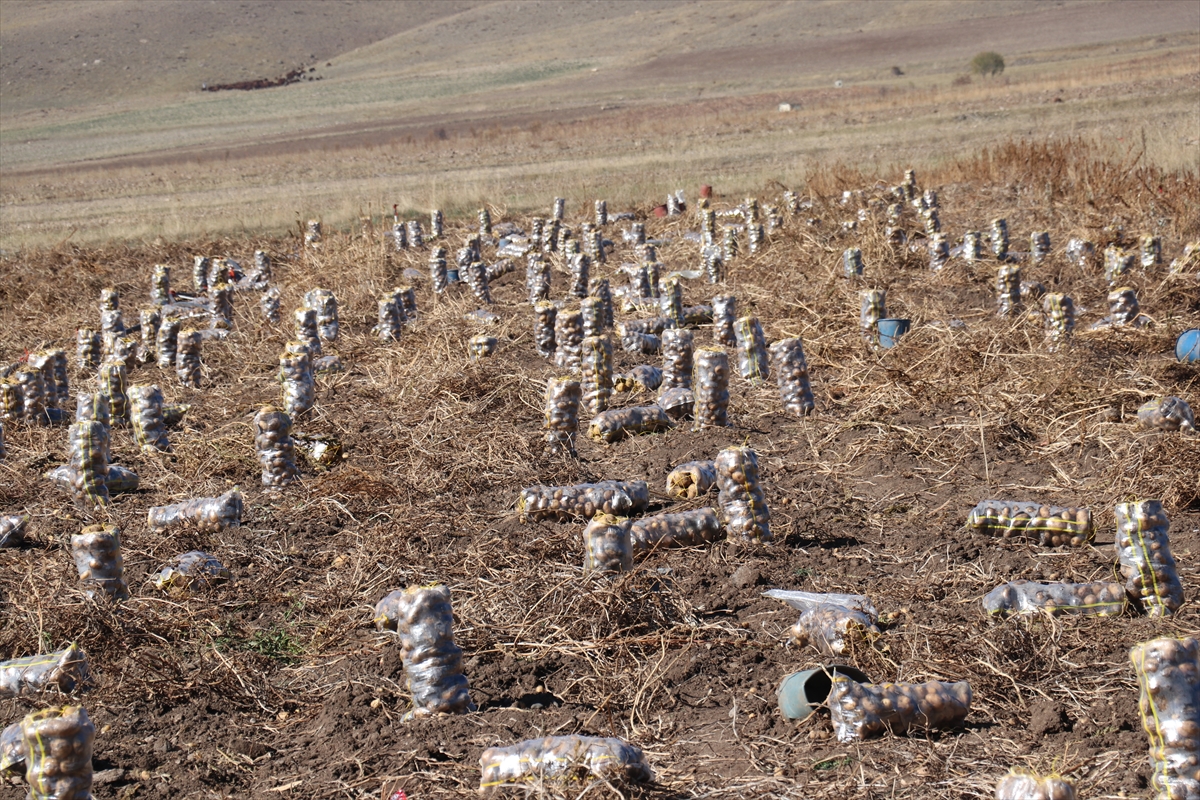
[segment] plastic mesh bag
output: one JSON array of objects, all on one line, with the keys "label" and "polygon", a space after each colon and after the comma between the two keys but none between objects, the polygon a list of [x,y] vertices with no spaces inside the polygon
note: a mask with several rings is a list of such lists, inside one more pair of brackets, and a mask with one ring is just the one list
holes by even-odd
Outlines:
[{"label": "plastic mesh bag", "polygon": [[170,277],[170,266],[159,264],[153,267],[151,279],[151,300],[155,305],[160,306],[168,304],[171,300]]},{"label": "plastic mesh bag", "polygon": [[119,530],[113,525],[93,525],[84,528],[81,533],[71,536],[71,550],[84,590],[88,597],[95,597],[98,589],[115,601],[127,600],[130,595],[124,579]]},{"label": "plastic mesh bag", "polygon": [[478,302],[483,305],[490,305],[492,301],[488,272],[485,264],[479,261],[472,261],[461,272],[465,281],[468,285]]},{"label": "plastic mesh bag", "polygon": [[1031,501],[1013,501],[985,500],[976,505],[970,512],[966,523],[967,527],[984,534],[996,535],[1006,539],[1025,538],[1036,538],[1043,546],[1082,546],[1092,541],[1095,532],[1091,512],[1084,508],[1048,506]]},{"label": "plastic mesh bag", "polygon": [[849,278],[861,277],[864,269],[863,259],[861,249],[857,248],[849,248],[844,251],[842,259],[844,277]]},{"label": "plastic mesh bag", "polygon": [[686,420],[692,416],[695,403],[695,397],[691,389],[679,387],[664,389],[657,400],[657,405],[662,408],[669,418],[673,420]]},{"label": "plastic mesh bag", "polygon": [[741,376],[755,382],[766,379],[769,375],[769,365],[763,329],[756,317],[744,317],[737,320],[735,327],[735,332],[737,343],[738,367]]},{"label": "plastic mesh bag", "polygon": [[863,642],[882,634],[875,624],[874,617],[857,608],[852,608],[834,603],[822,603],[804,611],[789,632],[789,639],[800,648],[810,644],[820,652],[830,655],[844,655],[853,650],[856,643]]},{"label": "plastic mesh bag", "polygon": [[715,466],[713,461],[691,461],[677,466],[668,474],[666,482],[666,493],[673,498],[694,498],[707,493],[716,485],[717,481]]},{"label": "plastic mesh bag", "polygon": [[1021,272],[1019,267],[1005,264],[998,268],[996,281],[997,303],[997,313],[1001,316],[1010,316],[1019,311],[1021,304],[1020,286],[1021,282]]},{"label": "plastic mesh bag", "polygon": [[555,354],[556,346],[555,332],[557,315],[558,311],[556,306],[547,299],[534,304],[534,338],[535,346],[539,355],[544,358],[550,358]]},{"label": "plastic mesh bag", "polygon": [[601,335],[604,329],[604,319],[603,304],[598,298],[586,297],[580,301],[580,308],[583,330],[585,338]]},{"label": "plastic mesh bag", "polygon": [[1068,337],[1073,333],[1075,322],[1075,312],[1073,300],[1064,293],[1045,293],[1042,299],[1044,318],[1047,338],[1052,341],[1060,341]]},{"label": "plastic mesh bag", "polygon": [[1195,638],[1160,638],[1136,645],[1131,649],[1130,656],[1140,689],[1139,705],[1142,722],[1150,741],[1149,753],[1152,767],[1151,786],[1155,791],[1155,800],[1196,800],[1200,795],[1200,642]]},{"label": "plastic mesh bag", "polygon": [[692,382],[693,360],[693,331],[682,329],[663,330],[661,341],[663,359],[662,380],[661,386],[665,389],[676,388],[690,389]]},{"label": "plastic mesh bag", "polygon": [[24,533],[30,519],[29,514],[18,514],[14,515],[0,515],[0,548],[19,546],[24,540]]},{"label": "plastic mesh bag", "polygon": [[435,247],[431,252],[429,264],[429,269],[432,286],[436,294],[441,294],[445,292],[448,286],[447,263],[446,259],[447,255],[445,248],[441,247]]},{"label": "plastic mesh bag", "polygon": [[0,731],[0,782],[10,779],[23,778],[26,767],[26,757],[20,722],[18,721]]},{"label": "plastic mesh bag", "polygon": [[156,335],[156,347],[157,363],[160,368],[174,368],[177,358],[178,348],[178,338],[181,327],[180,320],[167,318],[162,320]]},{"label": "plastic mesh bag", "polygon": [[80,369],[94,368],[98,366],[102,356],[101,339],[99,333],[91,329],[77,329],[76,357]]},{"label": "plastic mesh bag", "polygon": [[1039,613],[1043,612],[1055,616],[1070,614],[1102,616],[1119,615],[1125,610],[1127,600],[1125,591],[1119,583],[1111,582],[1071,583],[1045,583],[1020,580],[998,586],[986,595],[982,601],[987,614],[1002,616]]},{"label": "plastic mesh bag", "polygon": [[614,374],[613,378],[615,391],[624,393],[646,391],[655,391],[661,386],[663,378],[662,369],[649,365],[638,365],[623,373]]},{"label": "plastic mesh bag", "polygon": [[899,735],[909,731],[948,728],[961,724],[969,713],[972,696],[970,685],[964,681],[953,683],[933,681],[920,684],[900,683],[862,684],[835,674],[828,701],[836,737],[839,742],[857,741],[889,732]]},{"label": "plastic mesh bag", "polygon": [[621,340],[622,348],[625,352],[643,354],[654,354],[659,352],[661,347],[661,341],[658,335],[634,332],[626,332],[621,334]]},{"label": "plastic mesh bag", "polygon": [[536,306],[539,302],[549,300],[551,289],[551,274],[550,263],[539,253],[531,253],[527,255],[526,268],[526,287],[530,304]]},{"label": "plastic mesh bag", "polygon": [[107,396],[101,393],[85,394],[77,396],[76,413],[76,422],[91,421],[97,421],[108,427],[111,421],[111,415]]},{"label": "plastic mesh bag", "polygon": [[71,693],[84,688],[91,678],[86,655],[75,643],[64,649],[50,653],[0,662],[0,697],[12,697],[43,692],[52,687],[64,693]]},{"label": "plastic mesh bag", "polygon": [[886,290],[868,290],[861,293],[861,302],[860,325],[869,344],[878,345],[878,321],[887,317],[886,304]]},{"label": "plastic mesh bag", "polygon": [[26,760],[25,776],[31,800],[90,800],[93,774],[92,757],[95,728],[82,706],[65,706],[46,708],[29,714],[20,722]]},{"label": "plastic mesh bag", "polygon": [[588,435],[593,439],[611,443],[631,435],[654,433],[665,431],[672,427],[671,421],[662,407],[655,405],[606,410],[594,416],[589,424]]},{"label": "plastic mesh bag", "polygon": [[128,392],[135,438],[142,451],[155,452],[171,452],[171,447],[163,418],[163,393],[157,385],[133,385]]},{"label": "plastic mesh bag", "polygon": [[640,749],[615,738],[602,738],[571,735],[528,740],[506,747],[487,748],[480,757],[481,775],[480,790],[484,792],[506,786],[553,781],[579,781],[592,779],[618,785],[653,781],[653,774]]},{"label": "plastic mesh bag", "polygon": [[453,615],[449,589],[442,585],[415,587],[390,593],[376,605],[375,622],[380,629],[395,631],[400,638],[401,654],[413,702],[413,709],[405,718],[443,713],[460,714],[475,710],[475,705],[470,701],[468,682],[462,668],[462,651],[453,640]]},{"label": "plastic mesh bag", "polygon": [[70,468],[75,472],[72,476],[72,492],[76,505],[82,508],[97,505],[105,505],[109,502],[108,477],[109,443],[108,427],[99,421],[84,421],[72,424],[69,431]]},{"label": "plastic mesh bag", "polygon": [[602,314],[602,328],[611,329],[614,325],[614,312],[612,292],[608,279],[602,278],[593,278],[589,281],[588,292],[589,296],[600,301]]},{"label": "plastic mesh bag", "polygon": [[581,341],[581,381],[583,410],[591,417],[608,409],[613,390],[613,377],[612,372],[613,356],[611,340],[606,336],[588,336]]},{"label": "plastic mesh bag", "polygon": [[582,533],[585,554],[584,563],[585,572],[614,573],[632,570],[632,552],[630,524],[629,519],[608,514],[600,513],[593,517]]},{"label": "plastic mesh bag", "polygon": [[719,295],[712,298],[713,320],[713,331],[715,344],[725,347],[732,347],[737,345],[735,328],[736,314],[736,298],[732,296]]},{"label": "plastic mesh bag", "polygon": [[262,486],[275,487],[287,485],[297,480],[299,476],[294,457],[294,444],[290,435],[292,423],[290,417],[285,413],[271,406],[266,406],[259,410],[254,419],[255,431],[255,446],[262,469],[261,478]]},{"label": "plastic mesh bag", "polygon": [[1183,590],[1170,549],[1168,535],[1169,522],[1160,502],[1156,500],[1117,504],[1114,510],[1116,518],[1116,545],[1120,570],[1126,581],[1125,587],[1130,596],[1139,600],[1148,615],[1154,617],[1172,615],[1182,604],[1184,599]]},{"label": "plastic mesh bag", "polygon": [[[289,344],[289,350],[280,355],[280,377],[282,386],[284,410],[290,417],[294,418],[310,410],[315,405],[315,386],[310,355],[306,350],[298,353],[293,351],[304,347],[303,343],[294,342]],[[297,345],[297,349],[290,346]]]},{"label": "plastic mesh bag", "polygon": [[573,297],[582,299],[587,296],[587,291],[590,275],[591,260],[586,253],[575,253],[568,258],[568,267],[571,278],[568,294]]},{"label": "plastic mesh bag", "polygon": [[296,325],[296,340],[304,343],[312,356],[319,355],[323,351],[317,325],[317,311],[309,306],[303,306],[294,310],[293,315]]},{"label": "plastic mesh bag", "polygon": [[695,352],[693,388],[695,403],[693,415],[695,431],[715,427],[727,427],[729,423],[728,415],[729,393],[728,389],[729,369],[729,359],[725,351],[717,348],[702,348]]},{"label": "plastic mesh bag", "polygon": [[1076,800],[1076,792],[1073,783],[1057,775],[1041,776],[1030,772],[1014,769],[1000,781],[995,790],[995,800]]},{"label": "plastic mesh bag", "polygon": [[667,327],[682,327],[684,323],[683,317],[682,286],[678,277],[672,276],[664,280],[660,300],[661,315],[669,321]]},{"label": "plastic mesh bag", "polygon": [[724,523],[730,535],[745,540],[768,542],[773,538],[769,526],[770,512],[760,485],[757,457],[752,448],[736,447],[720,451],[714,462],[718,478],[719,494],[718,498]]},{"label": "plastic mesh bag", "polygon": [[381,344],[400,340],[402,328],[402,310],[397,303],[396,298],[389,294],[377,301],[377,323],[373,330]]},{"label": "plastic mesh bag", "polygon": [[581,347],[583,337],[582,316],[580,312],[563,310],[556,315],[555,324],[555,363],[558,367],[576,371],[580,369]]},{"label": "plastic mesh bag", "polygon": [[634,552],[644,552],[660,547],[679,547],[699,545],[720,540],[724,535],[724,530],[715,512],[708,507],[682,512],[660,514],[637,519],[632,522],[630,530]]},{"label": "plastic mesh bag", "polygon": [[1189,404],[1180,398],[1172,396],[1153,398],[1141,406],[1137,413],[1138,426],[1144,428],[1155,428],[1167,431],[1187,430],[1192,432],[1196,432],[1195,422],[1193,412]]},{"label": "plastic mesh bag", "polygon": [[569,521],[577,519],[590,519],[600,512],[616,516],[628,516],[645,510],[649,503],[649,490],[645,481],[603,481],[596,483],[554,487],[546,486],[536,486],[523,488],[518,499],[518,510],[522,522],[546,519]]},{"label": "plastic mesh bag", "polygon": [[477,335],[470,338],[468,342],[468,355],[471,360],[476,360],[490,356],[495,353],[499,343],[496,337],[485,335]]},{"label": "plastic mesh bag", "polygon": [[208,588],[230,580],[232,574],[215,556],[201,551],[190,551],[177,556],[156,575],[154,580],[156,589],[177,596],[182,596]]},{"label": "plastic mesh bag", "polygon": [[550,378],[545,394],[545,440],[550,451],[556,453],[575,453],[575,441],[578,430],[578,417],[582,394],[580,382],[569,377]]},{"label": "plastic mesh bag", "polygon": [[201,380],[201,348],[202,336],[199,331],[191,330],[186,330],[179,332],[177,339],[176,372],[182,385],[199,388]]},{"label": "plastic mesh bag", "polygon": [[174,526],[191,525],[203,532],[218,532],[224,528],[240,526],[243,507],[241,492],[235,488],[217,497],[209,498],[197,498],[170,505],[151,507],[148,513],[148,526],[155,531],[162,531]]},{"label": "plastic mesh bag", "polygon": [[814,410],[815,404],[810,384],[807,363],[801,338],[797,337],[777,341],[770,346],[770,353],[774,366],[776,380],[784,408],[789,413],[796,416],[806,416]]},{"label": "plastic mesh bag", "polygon": [[338,337],[340,327],[339,323],[338,304],[336,297],[331,291],[321,288],[316,288],[304,294],[304,302],[305,306],[314,310],[316,317],[315,321],[319,338],[325,341],[335,341]]}]

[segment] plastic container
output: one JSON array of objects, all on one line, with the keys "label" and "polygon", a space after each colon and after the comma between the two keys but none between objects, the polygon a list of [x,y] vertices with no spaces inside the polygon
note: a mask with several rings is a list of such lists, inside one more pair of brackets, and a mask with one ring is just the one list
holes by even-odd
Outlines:
[{"label": "plastic container", "polygon": [[1181,333],[1177,339],[1175,349],[1175,356],[1179,362],[1195,364],[1200,363],[1200,328],[1193,328]]},{"label": "plastic container", "polygon": [[816,709],[825,705],[833,685],[833,680],[838,677],[861,683],[871,683],[871,679],[863,672],[852,666],[839,664],[830,664],[790,674],[783,678],[777,690],[777,703],[784,718],[799,722],[809,717]]},{"label": "plastic container", "polygon": [[877,321],[878,339],[879,348],[890,349],[896,346],[900,337],[909,331],[911,327],[910,319],[886,318]]},{"label": "plastic container", "polygon": [[189,551],[176,557],[155,576],[155,588],[175,596],[180,597],[229,581],[232,573],[213,555],[200,551]]}]

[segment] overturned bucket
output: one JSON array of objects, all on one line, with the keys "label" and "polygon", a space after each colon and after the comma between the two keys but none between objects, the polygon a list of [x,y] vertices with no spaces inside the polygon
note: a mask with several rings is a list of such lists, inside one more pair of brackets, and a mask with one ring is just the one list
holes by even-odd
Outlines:
[{"label": "overturned bucket", "polygon": [[1179,336],[1176,343],[1175,352],[1176,357],[1180,362],[1189,363],[1200,363],[1200,328],[1194,328],[1183,332]]},{"label": "overturned bucket", "polygon": [[782,680],[777,691],[777,699],[780,710],[786,719],[798,721],[805,719],[812,714],[815,709],[825,703],[832,688],[833,676],[840,675],[860,683],[871,683],[871,679],[863,672],[851,666],[836,664],[822,666],[788,675]]},{"label": "overturned bucket", "polygon": [[878,320],[877,324],[879,347],[889,349],[896,345],[899,338],[911,329],[911,320],[907,319],[887,318]]}]

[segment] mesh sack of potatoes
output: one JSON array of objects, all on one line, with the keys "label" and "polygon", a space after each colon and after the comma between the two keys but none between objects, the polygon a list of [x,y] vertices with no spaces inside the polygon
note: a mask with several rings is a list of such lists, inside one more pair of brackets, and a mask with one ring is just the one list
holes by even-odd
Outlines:
[{"label": "mesh sack of potatoes", "polygon": [[623,336],[630,334],[650,334],[658,337],[666,330],[672,327],[670,318],[663,316],[657,316],[649,318],[636,320],[627,320],[618,324],[618,332]]},{"label": "mesh sack of potatoes", "polygon": [[1200,796],[1200,640],[1193,638],[1174,638],[1164,637],[1135,645],[1129,653],[1140,691],[1139,708],[1143,726],[1149,738],[1149,754],[1152,768],[1151,785],[1156,800],[1194,800]]},{"label": "mesh sack of potatoes", "polygon": [[835,676],[828,700],[836,738],[842,743],[862,740],[889,732],[898,735],[913,730],[926,730],[950,728],[961,724],[969,713],[972,695],[969,683],[962,681],[953,683],[934,681],[919,684],[905,683],[862,684],[841,676]]},{"label": "mesh sack of potatoes", "polygon": [[335,296],[331,291],[321,288],[316,288],[304,294],[304,305],[314,310],[316,327],[320,339],[332,342],[338,338],[340,327],[339,323],[338,302]]},{"label": "mesh sack of potatoes", "polygon": [[77,506],[106,505],[109,501],[108,477],[109,467],[109,431],[107,425],[93,420],[73,423],[69,430],[69,444],[70,460],[68,465],[73,472],[70,476],[72,493]]},{"label": "mesh sack of potatoes", "polygon": [[20,722],[26,760],[25,778],[29,788],[29,797],[33,800],[90,800],[93,776],[92,757],[95,728],[82,706],[64,706],[43,709],[30,713]]},{"label": "mesh sack of potatoes", "polygon": [[261,481],[263,486],[272,487],[284,486],[297,480],[299,476],[294,457],[295,447],[290,434],[292,425],[290,417],[285,413],[271,406],[265,406],[258,411],[254,418],[255,434],[255,446],[261,467]]},{"label": "mesh sack of potatoes", "polygon": [[294,431],[291,435],[295,451],[301,455],[309,467],[317,471],[325,471],[340,463],[346,456],[342,442],[338,437],[327,434],[308,434]]},{"label": "mesh sack of potatoes", "polygon": [[628,353],[634,353],[646,355],[659,353],[661,348],[661,339],[658,335],[633,332],[621,333],[622,350]]},{"label": "mesh sack of potatoes", "polygon": [[700,304],[691,306],[685,306],[682,311],[684,325],[690,328],[695,328],[704,325],[711,325],[713,322],[713,310],[711,305],[705,304]]},{"label": "mesh sack of potatoes", "polygon": [[1184,602],[1183,590],[1169,544],[1169,520],[1159,500],[1146,501],[1117,504],[1114,510],[1116,518],[1116,546],[1120,570],[1126,581],[1125,588],[1131,597],[1140,601],[1143,608],[1150,617],[1171,616]]},{"label": "mesh sack of potatoes", "polygon": [[690,389],[692,383],[693,361],[693,332],[685,329],[669,329],[663,331],[661,337],[661,346],[663,359],[662,378],[662,388],[667,389],[676,387]]},{"label": "mesh sack of potatoes", "polygon": [[23,778],[26,768],[26,758],[23,738],[21,732],[21,725],[20,720],[4,728],[0,733],[0,782],[12,779],[15,784],[16,779]]},{"label": "mesh sack of potatoes", "polygon": [[623,373],[617,373],[613,375],[614,391],[628,393],[646,391],[655,391],[662,385],[663,379],[662,370],[651,365],[638,365]]},{"label": "mesh sack of potatoes", "polygon": [[658,405],[609,409],[594,416],[589,424],[588,433],[590,438],[608,443],[615,442],[628,436],[661,432],[672,428],[672,422],[664,409]]},{"label": "mesh sack of potatoes", "polygon": [[1075,800],[1077,795],[1073,783],[1057,775],[1042,776],[1025,770],[1013,769],[998,784],[995,791],[995,800]]},{"label": "mesh sack of potatoes", "polygon": [[163,319],[156,335],[155,350],[157,357],[157,365],[161,368],[171,369],[175,367],[178,353],[178,338],[181,328],[180,319]]},{"label": "mesh sack of potatoes", "polygon": [[399,341],[402,333],[402,309],[396,298],[390,293],[377,300],[377,322],[372,331],[381,343]]},{"label": "mesh sack of potatoes", "polygon": [[582,314],[578,311],[570,311],[565,309],[556,314],[554,335],[555,339],[555,365],[563,369],[580,370],[581,350],[583,337]]},{"label": "mesh sack of potatoes", "polygon": [[602,481],[568,486],[535,486],[522,489],[518,499],[518,510],[522,522],[546,519],[566,521],[591,518],[599,512],[616,516],[628,516],[645,510],[649,503],[649,490],[645,481]]},{"label": "mesh sack of potatoes", "polygon": [[77,335],[76,356],[79,369],[95,368],[99,365],[102,355],[101,337],[97,331],[90,329],[77,329]]},{"label": "mesh sack of potatoes", "polygon": [[672,469],[666,480],[666,491],[669,497],[680,499],[685,498],[694,498],[708,493],[717,483],[717,478],[714,461],[697,460],[681,464]]},{"label": "mesh sack of potatoes", "polygon": [[729,375],[729,361],[727,353],[721,348],[702,348],[695,353],[694,364],[693,393],[695,397],[695,405],[693,410],[694,430],[716,427],[727,427],[729,423],[728,413],[729,397],[728,385]]},{"label": "mesh sack of potatoes", "polygon": [[536,306],[538,302],[549,300],[552,286],[552,275],[550,263],[540,253],[532,252],[527,255],[526,266],[526,286],[529,303]]},{"label": "mesh sack of potatoes", "polygon": [[178,526],[192,526],[203,532],[217,532],[226,528],[240,526],[243,509],[243,499],[239,490],[235,488],[217,497],[196,498],[169,505],[152,507],[148,511],[148,524],[151,530],[159,531]]},{"label": "mesh sack of potatoes", "polygon": [[611,340],[606,336],[587,336],[581,342],[581,380],[583,410],[590,416],[601,413],[608,408],[613,393],[613,354]]},{"label": "mesh sack of potatoes", "polygon": [[801,338],[795,337],[774,342],[769,349],[780,397],[785,410],[790,414],[797,416],[806,416],[814,410],[815,404],[809,378],[807,363]]},{"label": "mesh sack of potatoes", "polygon": [[554,303],[547,300],[543,300],[536,303],[534,307],[534,340],[536,349],[539,355],[544,358],[550,358],[555,355],[556,347],[555,331],[558,310]]},{"label": "mesh sack of potatoes", "polygon": [[477,360],[494,355],[498,347],[499,341],[496,337],[480,334],[470,338],[468,342],[468,355],[471,360]]},{"label": "mesh sack of potatoes", "polygon": [[760,484],[757,455],[751,448],[738,447],[721,450],[714,462],[718,480],[719,494],[718,498],[722,518],[731,537],[768,543],[773,537],[769,526],[770,512]]},{"label": "mesh sack of potatoes", "polygon": [[590,521],[582,533],[584,549],[584,572],[614,573],[629,571],[632,567],[633,550],[631,542],[630,519],[603,513],[598,513]]},{"label": "mesh sack of potatoes", "polygon": [[1188,403],[1180,398],[1172,396],[1154,398],[1139,407],[1137,415],[1138,427],[1146,429],[1153,428],[1168,431],[1184,430],[1194,432],[1196,431],[1193,411]]},{"label": "mesh sack of potatoes", "polygon": [[[279,360],[284,410],[292,419],[308,411],[315,405],[315,386],[311,358],[301,341],[289,343],[288,351],[281,354]],[[300,352],[293,351],[293,344]]]},{"label": "mesh sack of potatoes", "polygon": [[98,383],[101,392],[108,397],[111,417],[111,424],[122,427],[129,424],[130,418],[130,412],[128,394],[128,376],[125,361],[107,360],[100,365],[98,375]]},{"label": "mesh sack of potatoes", "polygon": [[691,389],[679,387],[664,389],[658,399],[656,404],[661,407],[671,420],[685,420],[691,418],[694,410],[695,396]]},{"label": "mesh sack of potatoes", "polygon": [[640,749],[617,738],[604,738],[570,735],[527,740],[507,747],[492,747],[485,750],[480,758],[481,776],[480,791],[487,792],[508,786],[544,785],[548,782],[570,782],[575,787],[584,782],[595,780],[613,786],[653,781],[653,774]]},{"label": "mesh sack of potatoes", "polygon": [[120,534],[116,526],[99,524],[86,527],[78,534],[71,536],[71,552],[87,597],[96,597],[96,590],[100,591],[115,601],[127,600],[130,595],[124,579],[124,560],[121,554]]},{"label": "mesh sack of potatoes", "polygon": [[977,504],[970,512],[966,523],[967,527],[980,533],[1009,539],[1026,538],[1036,538],[1043,546],[1082,546],[1092,541],[1095,533],[1091,511],[1083,508],[1050,506],[1031,501],[1015,501],[985,500]]},{"label": "mesh sack of potatoes", "polygon": [[712,297],[712,314],[714,342],[719,345],[725,347],[737,346],[735,329],[736,313],[736,298],[732,296],[720,295]]},{"label": "mesh sack of potatoes", "polygon": [[611,287],[607,278],[593,278],[589,281],[588,296],[600,300],[602,315],[602,325],[606,330],[614,327],[614,307]]},{"label": "mesh sack of potatoes", "polygon": [[[57,489],[68,494],[78,501],[84,486],[84,480],[79,471],[69,464],[57,467],[43,474]],[[103,483],[108,495],[137,491],[140,481],[138,474],[126,467],[114,464],[107,467]]]},{"label": "mesh sack of potatoes", "polygon": [[382,599],[375,607],[375,622],[378,628],[396,632],[400,640],[401,655],[414,708],[404,718],[437,714],[460,714],[475,710],[475,705],[470,701],[468,681],[463,672],[462,651],[455,643],[453,633],[453,612],[449,588],[443,585],[433,585],[392,592]]},{"label": "mesh sack of potatoes", "polygon": [[200,551],[189,551],[175,557],[154,576],[155,588],[175,596],[185,596],[231,580],[231,573],[214,555]]},{"label": "mesh sack of potatoes", "polygon": [[296,325],[296,340],[304,343],[310,355],[314,357],[322,352],[322,347],[317,325],[317,311],[309,306],[303,306],[294,310],[293,315]]},{"label": "mesh sack of potatoes", "polygon": [[45,402],[45,384],[41,371],[29,366],[22,366],[13,373],[12,380],[20,396],[19,407],[19,420],[30,425],[43,425],[48,421]]},{"label": "mesh sack of potatoes", "polygon": [[659,514],[637,519],[632,522],[630,529],[633,551],[640,553],[661,547],[679,547],[699,545],[720,540],[724,535],[724,529],[714,511],[708,507],[683,512]]},{"label": "mesh sack of potatoes", "polygon": [[764,332],[757,317],[741,317],[735,324],[735,331],[739,374],[753,382],[766,379],[769,375],[769,364]]},{"label": "mesh sack of potatoes", "polygon": [[874,617],[857,608],[851,608],[834,603],[823,603],[804,611],[789,631],[789,640],[801,648],[811,644],[818,651],[828,655],[844,655],[852,651],[856,644],[865,642],[882,634],[875,623]]},{"label": "mesh sack of potatoes", "polygon": [[164,397],[161,389],[155,385],[133,385],[128,392],[131,410],[131,417],[136,441],[142,450],[148,452],[170,452],[172,448],[169,441],[163,416]]},{"label": "mesh sack of potatoes", "polygon": [[202,374],[201,349],[202,336],[199,331],[191,330],[180,331],[177,338],[176,363],[176,373],[181,385],[197,388],[200,386]]},{"label": "mesh sack of potatoes", "polygon": [[661,315],[668,320],[667,328],[683,327],[684,322],[683,318],[682,285],[679,278],[672,276],[663,282],[662,291],[660,298],[660,307]]},{"label": "mesh sack of potatoes", "polygon": [[1120,615],[1124,610],[1127,603],[1125,589],[1117,582],[1061,583],[1048,583],[1019,580],[1001,585],[989,592],[983,599],[984,610],[990,615],[1002,616],[1045,613],[1055,616],[1070,614],[1100,616]]},{"label": "mesh sack of potatoes", "polygon": [[0,515],[0,548],[19,546],[24,540],[24,534],[30,518],[29,514],[18,514],[14,515]]},{"label": "mesh sack of potatoes", "polygon": [[64,693],[71,693],[84,688],[91,679],[86,655],[74,642],[66,648],[54,652],[0,662],[0,697],[16,697],[22,695],[42,693],[52,687]]},{"label": "mesh sack of potatoes", "polygon": [[549,451],[575,453],[575,442],[578,431],[578,419],[582,396],[582,388],[580,382],[570,377],[559,377],[548,380],[544,397],[545,403],[545,440]]}]

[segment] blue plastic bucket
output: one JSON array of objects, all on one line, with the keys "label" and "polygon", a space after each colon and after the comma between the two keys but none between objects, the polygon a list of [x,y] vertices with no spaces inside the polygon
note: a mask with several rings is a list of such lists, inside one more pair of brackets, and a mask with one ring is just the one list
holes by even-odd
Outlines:
[{"label": "blue plastic bucket", "polygon": [[901,336],[909,331],[911,327],[911,320],[905,319],[888,318],[878,320],[877,325],[880,348],[889,349],[895,346]]},{"label": "blue plastic bucket", "polygon": [[784,718],[798,721],[807,718],[816,708],[825,703],[832,688],[832,681],[835,674],[840,675],[860,683],[871,683],[870,678],[864,673],[853,667],[845,665],[828,665],[788,675],[782,680],[777,692],[777,701]]},{"label": "blue plastic bucket", "polygon": [[1188,363],[1200,363],[1200,329],[1194,328],[1183,332],[1178,337],[1175,349],[1176,358],[1181,362]]}]

